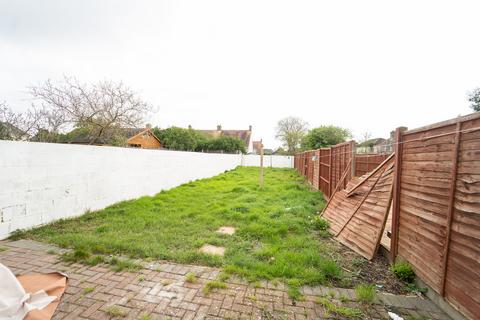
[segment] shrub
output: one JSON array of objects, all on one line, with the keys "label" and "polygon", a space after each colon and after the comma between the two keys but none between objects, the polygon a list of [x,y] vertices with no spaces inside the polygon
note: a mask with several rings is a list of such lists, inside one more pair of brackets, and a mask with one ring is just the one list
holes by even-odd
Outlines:
[{"label": "shrub", "polygon": [[368,285],[362,284],[355,287],[355,292],[357,300],[363,303],[371,304],[375,298],[376,297],[375,286],[373,285]]},{"label": "shrub", "polygon": [[398,279],[407,283],[411,283],[414,282],[415,278],[415,274],[412,268],[408,263],[404,262],[399,262],[394,264],[391,268],[392,271]]}]

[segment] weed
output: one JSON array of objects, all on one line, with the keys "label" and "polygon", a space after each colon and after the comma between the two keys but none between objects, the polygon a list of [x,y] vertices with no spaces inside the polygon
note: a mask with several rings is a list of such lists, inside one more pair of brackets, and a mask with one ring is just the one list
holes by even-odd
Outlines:
[{"label": "weed", "polygon": [[216,281],[209,281],[211,282],[207,282],[203,289],[203,292],[208,295],[211,292],[216,289],[226,289],[227,287],[227,286],[224,282]]},{"label": "weed", "polygon": [[316,303],[322,305],[327,311],[343,317],[347,317],[360,318],[364,315],[360,309],[344,307],[345,306],[339,306],[330,301],[326,298],[322,297],[318,297],[316,301]]},{"label": "weed", "polygon": [[100,264],[105,262],[105,258],[104,257],[99,255],[96,255],[89,258],[84,262],[87,264],[93,266]]},{"label": "weed", "polygon": [[361,284],[355,287],[355,292],[357,300],[363,303],[368,304],[372,304],[376,296],[375,287],[376,286],[372,285]]},{"label": "weed", "polygon": [[403,262],[398,262],[393,265],[392,265],[391,269],[392,271],[398,279],[407,283],[413,283],[415,279],[415,274],[412,268],[409,263]]},{"label": "weed", "polygon": [[304,297],[303,296],[301,293],[299,288],[295,286],[288,286],[287,293],[291,300],[292,299],[294,301],[302,301]]},{"label": "weed", "polygon": [[254,295],[250,296],[247,298],[250,299],[252,301],[257,301],[257,297]]},{"label": "weed", "polygon": [[189,272],[191,273],[187,273],[185,277],[185,281],[189,283],[195,283],[197,282],[197,278],[195,274],[196,273]]},{"label": "weed", "polygon": [[224,282],[230,279],[230,275],[228,273],[224,272],[223,272],[218,276],[218,280],[221,282]]},{"label": "weed", "polygon": [[113,305],[106,308],[105,311],[109,316],[114,317],[118,317],[118,318],[122,317],[122,318],[126,316],[125,312],[121,310],[118,306]]},{"label": "weed", "polygon": [[428,288],[423,288],[419,287],[414,283],[407,283],[406,286],[407,290],[413,292],[426,293],[428,290]]},{"label": "weed", "polygon": [[141,269],[142,267],[141,265],[134,262],[134,261],[126,259],[121,259],[116,257],[112,257],[108,262],[110,264],[110,268],[114,271],[116,272],[120,272],[124,270],[131,271],[133,271]]},{"label": "weed", "polygon": [[167,279],[165,280],[163,280],[161,281],[162,285],[167,286],[173,283],[173,280]]},{"label": "weed", "polygon": [[23,238],[25,238],[27,232],[26,230],[18,229],[10,233],[9,239],[13,241],[19,240]]},{"label": "weed", "polygon": [[430,320],[430,318],[426,316],[420,315],[421,316],[409,315],[406,318],[406,320]]},{"label": "weed", "polygon": [[48,254],[53,255],[57,254],[57,251],[53,249],[49,249],[45,252]]},{"label": "weed", "polygon": [[314,217],[312,222],[314,229],[321,231],[324,231],[328,229],[329,227],[329,222],[318,215]]},{"label": "weed", "polygon": [[349,301],[349,299],[346,295],[342,294],[341,294],[339,298],[339,300],[343,303],[345,303]]},{"label": "weed", "polygon": [[137,282],[142,282],[146,280],[145,276],[141,275],[142,276],[139,276],[137,280],[139,281]]},{"label": "weed", "polygon": [[80,248],[78,248],[71,252],[64,253],[61,257],[62,261],[75,263],[80,262],[85,262],[89,257],[90,259],[90,253],[84,249]]},{"label": "weed", "polygon": [[95,289],[94,287],[86,287],[85,289],[84,287],[83,293],[86,294],[92,293]]},{"label": "weed", "polygon": [[328,291],[328,296],[332,298],[335,298],[336,296],[336,295],[335,291],[331,290]]},{"label": "weed", "polygon": [[294,301],[302,301],[305,299],[304,298],[300,290],[301,283],[300,281],[296,279],[293,279],[288,281],[288,286],[287,293],[290,298]]},{"label": "weed", "polygon": [[151,320],[151,317],[150,316],[146,314],[142,314],[141,316],[140,314],[139,320]]},{"label": "weed", "polygon": [[360,267],[367,263],[367,260],[365,258],[361,257],[356,257],[352,259],[352,265],[356,267]]},{"label": "weed", "polygon": [[0,247],[0,252],[2,252],[8,250],[8,248],[1,246]]}]

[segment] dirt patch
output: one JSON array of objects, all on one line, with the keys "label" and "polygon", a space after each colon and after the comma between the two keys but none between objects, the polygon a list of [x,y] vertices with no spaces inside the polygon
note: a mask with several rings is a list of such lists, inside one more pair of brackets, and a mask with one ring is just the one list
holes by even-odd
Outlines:
[{"label": "dirt patch", "polygon": [[377,286],[377,291],[386,292],[396,294],[405,294],[409,292],[404,284],[396,278],[390,269],[390,265],[387,258],[381,254],[377,253],[372,261],[369,261],[345,246],[338,243],[338,254],[342,257],[339,263],[343,270],[349,277],[351,281],[338,283],[338,285],[343,287],[352,288],[359,284],[373,284]]}]

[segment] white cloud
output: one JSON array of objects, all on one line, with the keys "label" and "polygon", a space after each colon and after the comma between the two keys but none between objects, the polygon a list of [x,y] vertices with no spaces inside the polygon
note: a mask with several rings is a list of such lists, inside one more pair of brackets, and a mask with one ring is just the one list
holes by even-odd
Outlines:
[{"label": "white cloud", "polygon": [[356,136],[367,130],[375,136],[387,136],[389,131],[400,125],[416,127],[470,112],[465,97],[465,92],[480,84],[480,44],[477,40],[480,21],[477,17],[480,5],[473,1],[405,1],[401,2],[381,1],[145,1],[12,1],[0,0],[0,97],[19,111],[29,105],[24,87],[51,78],[61,78],[62,74],[76,75],[86,82],[104,79],[123,80],[159,108],[159,112],[150,122],[163,126],[173,125],[212,128],[221,123],[224,128],[247,128],[251,123],[254,127],[254,138],[263,138],[268,147],[276,146],[274,129],[277,119],[291,115],[302,117],[312,125],[333,124],[350,128]]}]

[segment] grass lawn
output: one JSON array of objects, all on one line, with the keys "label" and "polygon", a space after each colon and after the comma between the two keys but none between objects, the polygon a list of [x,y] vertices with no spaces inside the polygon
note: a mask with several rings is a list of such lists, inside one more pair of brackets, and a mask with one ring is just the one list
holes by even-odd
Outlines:
[{"label": "grass lawn", "polygon": [[[179,262],[223,267],[226,273],[238,274],[252,281],[264,279],[277,279],[285,281],[293,287],[304,284],[323,284],[341,279],[341,270],[336,261],[342,259],[336,248],[337,244],[325,238],[326,232],[321,220],[315,218],[316,212],[321,211],[324,205],[322,193],[311,191],[293,169],[265,169],[265,185],[263,189],[258,188],[258,168],[241,167],[215,177],[191,182],[168,191],[163,191],[154,196],[119,203],[97,212],[90,212],[78,218],[63,220],[15,235],[54,243],[61,246],[87,251],[91,254],[104,254],[125,255],[135,258],[163,259]],[[226,250],[224,258],[199,253],[198,249],[205,244],[224,246]],[[220,226],[234,226],[237,230],[234,235],[223,235],[215,232]]]}]

